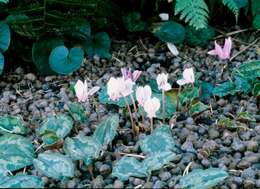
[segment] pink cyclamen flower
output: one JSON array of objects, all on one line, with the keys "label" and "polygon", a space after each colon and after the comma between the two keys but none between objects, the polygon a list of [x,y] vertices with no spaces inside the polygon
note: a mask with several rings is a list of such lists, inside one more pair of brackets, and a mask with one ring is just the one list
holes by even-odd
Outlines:
[{"label": "pink cyclamen flower", "polygon": [[125,97],[131,94],[132,93],[132,89],[134,84],[131,79],[124,80],[122,77],[118,78],[111,77],[108,82],[107,85],[107,93],[110,99],[113,100],[117,100],[122,97]]},{"label": "pink cyclamen flower", "polygon": [[88,101],[89,96],[91,96],[95,93],[100,89],[100,87],[96,86],[92,88],[89,90],[87,85],[87,81],[85,79],[84,83],[80,80],[78,80],[74,87],[75,91],[77,97],[79,102],[84,102]]},{"label": "pink cyclamen flower", "polygon": [[208,54],[216,56],[218,56],[219,59],[222,60],[230,59],[230,55],[232,46],[232,42],[231,37],[227,37],[229,38],[225,39],[224,47],[222,48],[215,40],[215,49],[212,50],[208,52]]},{"label": "pink cyclamen flower", "polygon": [[127,71],[127,68],[122,68],[121,71],[122,75],[125,80],[130,79],[134,82],[138,81],[137,80],[140,76],[142,72],[143,71],[135,70],[132,74],[130,67]]},{"label": "pink cyclamen flower", "polygon": [[136,90],[136,98],[140,106],[144,107],[144,105],[145,101],[151,98],[152,92],[151,87],[148,85],[147,85],[143,87],[138,87]]},{"label": "pink cyclamen flower", "polygon": [[162,73],[163,74],[159,74],[156,79],[158,87],[160,90],[167,91],[171,89],[171,86],[168,82],[168,74]]},{"label": "pink cyclamen flower", "polygon": [[189,69],[185,69],[183,72],[183,79],[177,80],[177,84],[181,86],[187,84],[191,83],[191,84],[195,82],[195,78],[194,73],[192,68],[187,68]]},{"label": "pink cyclamen flower", "polygon": [[147,114],[147,118],[148,117],[151,119],[155,117],[156,117],[156,113],[160,108],[160,102],[158,98],[154,97],[152,98],[151,98],[145,101],[144,105],[144,109]]}]

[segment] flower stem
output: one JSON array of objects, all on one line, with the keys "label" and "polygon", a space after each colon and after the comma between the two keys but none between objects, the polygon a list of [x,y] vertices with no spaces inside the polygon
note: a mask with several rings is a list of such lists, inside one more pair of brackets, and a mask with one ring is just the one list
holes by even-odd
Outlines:
[{"label": "flower stem", "polygon": [[137,109],[134,98],[132,94],[130,94],[131,99],[133,104],[135,113],[137,113]]},{"label": "flower stem", "polygon": [[166,91],[162,90],[162,107],[163,119],[163,123],[165,123],[165,92]]},{"label": "flower stem", "polygon": [[150,118],[151,126],[151,133],[153,130],[153,118]]},{"label": "flower stem", "polygon": [[136,133],[135,130],[136,132],[133,118],[131,111],[130,106],[125,96],[124,99],[127,106],[129,113],[132,126],[132,129],[134,136]]},{"label": "flower stem", "polygon": [[177,97],[177,104],[176,111],[178,111],[179,107],[179,95],[181,91],[181,86],[179,86]]}]

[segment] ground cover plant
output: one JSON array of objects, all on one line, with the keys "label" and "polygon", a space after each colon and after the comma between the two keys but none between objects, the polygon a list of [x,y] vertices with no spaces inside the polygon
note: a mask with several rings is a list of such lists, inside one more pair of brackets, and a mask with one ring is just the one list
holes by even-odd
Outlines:
[{"label": "ground cover plant", "polygon": [[259,24],[260,4],[255,0],[165,0],[139,1],[131,0],[123,2],[116,0],[95,1],[67,0],[0,0],[0,184],[0,188],[162,188],[189,189],[230,188],[260,188],[260,173],[259,169],[260,151],[259,145],[260,139],[260,45]]}]

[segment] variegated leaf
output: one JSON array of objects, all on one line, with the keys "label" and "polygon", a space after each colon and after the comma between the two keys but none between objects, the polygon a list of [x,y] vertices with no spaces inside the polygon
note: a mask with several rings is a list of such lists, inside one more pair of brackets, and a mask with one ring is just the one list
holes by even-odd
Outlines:
[{"label": "variegated leaf", "polygon": [[40,177],[35,176],[31,175],[19,175],[15,176],[5,177],[5,179],[1,179],[0,184],[0,188],[43,188],[44,186],[44,185]]}]

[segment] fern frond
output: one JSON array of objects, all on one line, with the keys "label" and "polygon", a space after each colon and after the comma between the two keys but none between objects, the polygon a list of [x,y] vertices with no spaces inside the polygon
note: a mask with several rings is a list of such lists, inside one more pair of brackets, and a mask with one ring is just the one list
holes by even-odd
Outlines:
[{"label": "fern frond", "polygon": [[183,18],[185,22],[189,22],[189,25],[197,29],[205,28],[207,26],[208,22],[208,9],[207,5],[204,0],[176,0],[175,11],[175,15],[179,14],[180,12],[180,17],[182,20]]},{"label": "fern frond", "polygon": [[223,4],[223,5],[228,7],[228,9],[232,11],[236,18],[236,22],[238,20],[239,12],[239,8],[236,2],[234,1],[236,0],[222,0]]}]

